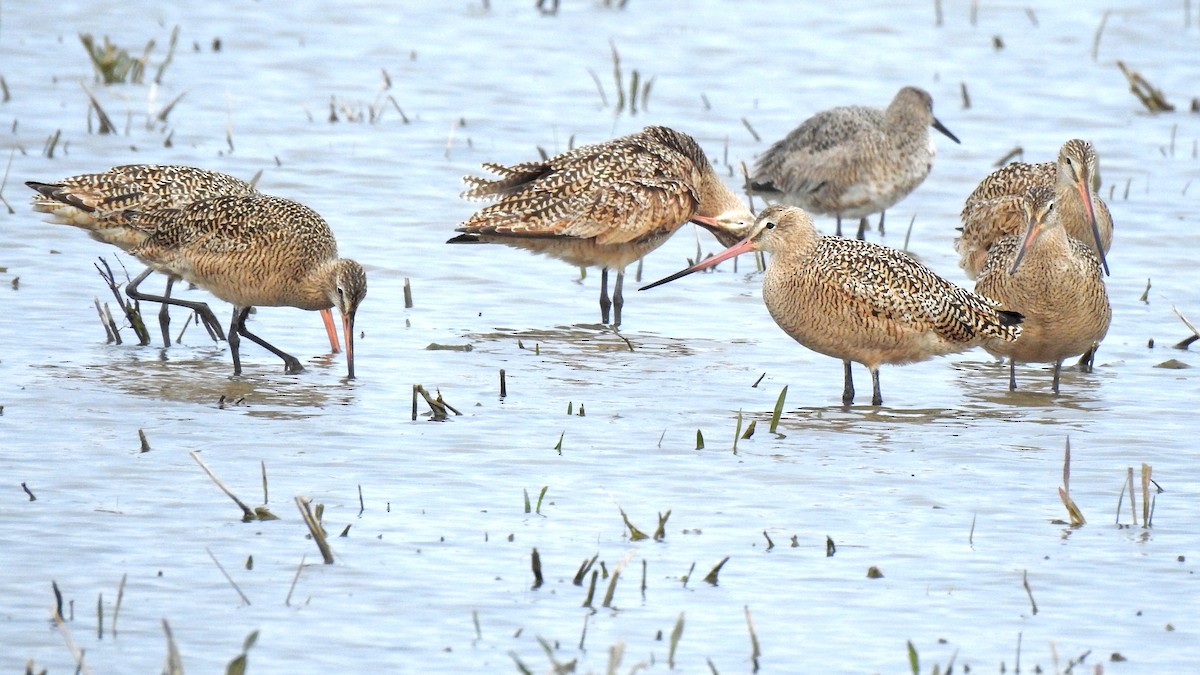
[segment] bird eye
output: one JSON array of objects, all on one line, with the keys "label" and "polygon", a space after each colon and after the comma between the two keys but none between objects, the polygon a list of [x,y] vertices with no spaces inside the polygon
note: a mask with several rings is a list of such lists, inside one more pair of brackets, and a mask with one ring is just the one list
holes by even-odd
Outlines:
[{"label": "bird eye", "polygon": [[766,230],[767,229],[773,229],[776,227],[776,223],[773,221],[767,221],[765,225]]}]

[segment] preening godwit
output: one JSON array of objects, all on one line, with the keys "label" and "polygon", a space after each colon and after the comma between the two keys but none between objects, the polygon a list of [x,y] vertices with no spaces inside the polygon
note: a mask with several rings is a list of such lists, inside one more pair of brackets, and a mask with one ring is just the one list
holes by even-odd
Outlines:
[{"label": "preening godwit", "polygon": [[1098,157],[1090,142],[1073,138],[1062,145],[1056,161],[1035,164],[1012,163],[988,175],[967,199],[961,215],[961,234],[955,241],[955,247],[960,256],[960,265],[972,280],[978,276],[988,255],[988,248],[1002,237],[1025,233],[1028,223],[1023,205],[1027,190],[1036,185],[1048,185],[1054,189],[1054,209],[1058,223],[1063,227],[1068,235],[1096,251],[1106,274],[1108,270],[1105,255],[1110,247],[1113,234],[1113,221],[1107,205],[1095,192],[1098,181]]},{"label": "preening godwit", "polygon": [[873,383],[872,405],[882,405],[878,369],[881,364],[904,364],[981,345],[988,338],[1011,341],[1020,335],[1020,313],[998,309],[995,302],[946,281],[901,251],[873,243],[819,234],[807,213],[796,207],[775,205],[761,212],[748,237],[718,255],[643,288],[655,287],[753,249],[771,252],[763,283],[763,299],[773,319],[788,334],[809,349],[844,361],[843,406],[854,402],[851,362],[859,362],[870,369]]},{"label": "preening godwit", "polygon": [[[85,229],[92,238],[127,251],[144,242],[148,233],[130,226],[127,211],[145,212],[160,209],[181,208],[195,201],[221,196],[238,196],[258,194],[253,185],[227,174],[194,167],[177,165],[126,165],[114,167],[104,172],[73,176],[54,183],[27,181],[26,185],[38,192],[31,200],[34,211],[50,214],[53,221]],[[173,304],[189,308],[197,313],[215,336],[224,340],[224,331],[206,303],[169,298],[176,277],[168,276],[167,288],[163,294],[159,320],[165,347],[170,345],[168,305]],[[330,312],[324,309],[321,313],[334,352],[341,350]],[[139,283],[153,271],[148,269],[134,280]],[[139,293],[130,297],[140,300],[154,297]],[[136,294],[136,283],[130,282]]]},{"label": "preening godwit", "polygon": [[863,239],[867,215],[879,212],[882,233],[884,211],[900,201],[921,184],[930,172],[936,149],[929,132],[931,126],[958,144],[960,140],[934,117],[931,96],[922,89],[912,86],[901,88],[886,109],[858,106],[835,107],[812,116],[765,152],[758,160],[750,182],[751,190],[768,200],[799,206],[812,213],[837,216],[837,235],[842,235],[842,217],[861,219],[857,237]]},{"label": "preening godwit", "polygon": [[[601,267],[601,322],[608,323],[611,306],[614,326],[621,324],[623,269],[665,242],[685,222],[692,221],[712,231],[725,246],[744,237],[753,218],[745,203],[719,179],[698,143],[690,135],[657,125],[640,132],[598,144],[579,147],[549,159],[509,166],[493,163],[483,164],[497,179],[467,176],[463,180],[470,188],[461,195],[468,199],[499,199],[495,203],[478,211],[456,229],[463,233],[447,243],[494,242],[545,254],[581,267]],[[616,269],[614,292],[610,301],[607,288],[608,269]]]},{"label": "preening godwit", "polygon": [[990,340],[983,345],[991,354],[1009,358],[1009,389],[1016,390],[1015,362],[1053,362],[1053,391],[1058,394],[1062,360],[1086,352],[1103,340],[1111,321],[1111,308],[1102,275],[1100,257],[1087,245],[1068,235],[1060,220],[1054,190],[1048,185],[1031,186],[1019,199],[1026,221],[1024,235],[1007,235],[991,245],[975,286],[975,292],[1000,302],[1003,307],[1020,312],[1024,317],[1021,335],[1014,341]]},{"label": "preening godwit", "polygon": [[367,291],[365,270],[355,261],[338,257],[336,241],[326,221],[312,209],[290,200],[264,195],[213,198],[192,203],[182,208],[133,213],[131,225],[146,232],[146,239],[129,251],[157,271],[184,279],[235,305],[233,320],[228,335],[236,375],[241,373],[239,334],[252,340],[283,359],[287,374],[304,370],[299,361],[246,330],[245,321],[253,306],[290,306],[312,311],[335,307],[341,312],[349,378],[354,378],[353,330],[355,314]]}]

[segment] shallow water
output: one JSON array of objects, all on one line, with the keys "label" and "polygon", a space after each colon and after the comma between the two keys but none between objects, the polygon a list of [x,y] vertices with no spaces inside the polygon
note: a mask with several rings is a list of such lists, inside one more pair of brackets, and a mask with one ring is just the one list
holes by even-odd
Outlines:
[{"label": "shallow water", "polygon": [[[0,508],[5,573],[0,580],[0,671],[16,672],[30,659],[55,674],[75,667],[51,619],[53,580],[74,605],[68,629],[93,672],[146,672],[162,666],[167,619],[189,672],[218,672],[256,629],[250,672],[397,672],[549,670],[540,637],[581,671],[605,671],[613,645],[624,644],[622,673],[641,663],[667,669],[671,630],[685,617],[673,665],[682,672],[751,670],[750,614],[767,671],[907,672],[906,640],[920,652],[922,673],[953,659],[981,673],[1021,667],[1063,670],[1073,658],[1116,672],[1177,671],[1200,658],[1197,589],[1196,380],[1191,370],[1155,367],[1172,358],[1194,366],[1193,354],[1168,347],[1189,334],[1171,308],[1200,319],[1192,256],[1197,249],[1197,115],[1145,115],[1113,62],[1122,58],[1186,110],[1200,28],[1178,2],[1113,12],[1091,57],[1103,10],[1054,8],[983,7],[973,27],[966,7],[948,7],[941,28],[924,1],[899,10],[785,3],[631,3],[621,12],[597,2],[566,2],[557,16],[542,16],[528,3],[406,3],[403,10],[365,3],[167,7],[154,3],[59,2],[51,29],[43,14],[4,7],[0,70],[12,97],[0,107],[12,164],[2,194],[17,213],[1,215],[0,468],[11,486]],[[964,144],[937,138],[940,153],[927,183],[888,213],[886,243],[899,246],[914,217],[909,248],[946,277],[966,285],[951,245],[963,197],[1015,145],[1029,161],[1048,161],[1068,137],[1094,142],[1118,233],[1109,259],[1114,320],[1094,373],[1065,372],[1061,396],[1051,396],[1046,365],[1019,368],[1019,392],[1006,391],[1006,370],[979,351],[882,371],[885,407],[840,407],[841,364],[795,345],[766,315],[750,259],[628,298],[620,336],[596,324],[599,274],[501,247],[446,247],[443,243],[476,205],[459,200],[460,178],[486,161],[515,162],[664,123],[694,134],[735,186],[738,167],[812,113],[837,104],[885,104],[904,83],[929,89],[939,118]],[[371,291],[357,318],[357,381],[347,382],[314,314],[267,307],[252,319],[259,333],[307,363],[305,373],[287,377],[277,359],[247,344],[244,377],[232,378],[228,352],[193,329],[173,348],[106,345],[91,302],[108,296],[91,263],[112,250],[29,212],[23,180],[49,180],[135,161],[192,164],[261,179],[260,189],[306,202],[330,220],[344,253],[367,266]],[[172,26],[181,26],[180,46],[159,87],[95,85],[77,33],[90,32],[137,52],[153,37],[157,64]],[[1160,486],[1152,529],[1113,524],[1125,469],[1147,462]],[[647,112],[615,114],[602,106],[590,68],[614,100],[610,39],[625,70],[655,77]],[[620,574],[611,605],[592,613],[571,577],[593,555]],[[299,493],[325,504],[324,518],[338,562],[324,567],[291,501]],[[274,522],[248,523],[189,456],[195,450],[244,502],[260,504],[265,463]],[[697,237],[687,228],[645,260],[644,279],[664,277],[696,254]],[[412,384],[439,391],[463,414],[443,423],[411,420]],[[1072,444],[1071,491],[1090,523],[1071,531],[1057,494],[1066,437]],[[122,133],[91,134],[82,81],[94,90]],[[665,541],[630,542],[619,509],[648,534],[669,509]],[[384,103],[379,121],[329,121],[330,101],[353,114]],[[147,128],[145,114],[186,92],[166,123]],[[782,387],[789,387],[777,435],[766,429]],[[531,549],[539,551],[546,584],[532,591]],[[739,412],[758,432],[732,447]],[[210,551],[252,602],[247,607],[208,555]],[[112,613],[121,576],[128,576],[113,637]],[[403,278],[411,278],[416,306],[401,303]],[[727,555],[716,587],[701,579]],[[63,133],[52,159],[42,149],[56,129]],[[473,346],[473,351],[426,350],[432,344]],[[97,636],[97,596],[105,610],[103,638]],[[856,368],[860,400],[870,381]]]}]

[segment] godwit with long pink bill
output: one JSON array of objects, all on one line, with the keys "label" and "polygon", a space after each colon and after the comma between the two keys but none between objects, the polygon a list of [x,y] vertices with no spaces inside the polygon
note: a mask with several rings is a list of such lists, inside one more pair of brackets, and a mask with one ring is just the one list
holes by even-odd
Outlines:
[{"label": "godwit with long pink bill", "polygon": [[[581,267],[601,267],[600,319],[607,324],[613,308],[613,326],[621,323],[624,268],[664,243],[684,223],[690,221],[707,228],[726,246],[744,236],[753,218],[745,203],[719,179],[698,143],[690,135],[666,127],[652,126],[633,134],[594,145],[582,146],[546,160],[507,166],[490,162],[483,167],[499,178],[463,177],[469,187],[462,196],[468,199],[498,199],[495,203],[478,211],[456,229],[463,233],[447,243],[495,242],[548,255]],[[608,295],[608,270],[617,270],[612,299]]]},{"label": "godwit with long pink bill", "polygon": [[883,232],[884,212],[905,197],[924,181],[931,169],[936,149],[929,132],[931,126],[955,142],[960,141],[934,116],[931,97],[924,89],[908,86],[900,89],[886,109],[861,106],[837,107],[817,113],[776,143],[758,159],[750,183],[751,190],[768,200],[799,206],[812,213],[836,216],[837,234],[842,235],[841,218],[861,218],[857,239],[864,238],[867,214],[880,213],[879,231]]},{"label": "godwit with long pink bill", "polygon": [[290,200],[264,195],[219,197],[191,203],[181,209],[165,209],[131,214],[130,225],[146,233],[146,239],[129,251],[142,262],[163,273],[182,278],[235,305],[228,338],[236,375],[241,374],[240,336],[248,338],[283,359],[287,374],[302,372],[300,361],[248,331],[244,322],[253,306],[289,306],[307,310],[319,310],[336,307],[341,315],[346,344],[347,376],[354,378],[354,316],[367,291],[366,273],[358,262],[338,257],[336,241],[326,221],[312,209]]},{"label": "godwit with long pink bill", "polygon": [[987,176],[968,197],[961,215],[961,234],[955,241],[955,249],[961,256],[960,265],[970,278],[975,279],[981,271],[991,245],[1003,237],[1023,234],[1028,224],[1023,204],[1029,188],[1039,185],[1049,186],[1055,191],[1054,208],[1057,220],[1069,236],[1085,244],[1097,253],[1107,275],[1108,269],[1105,255],[1110,249],[1113,233],[1113,221],[1108,207],[1095,191],[1098,180],[1098,155],[1090,142],[1073,138],[1062,145],[1056,161],[1032,164],[1018,162],[1007,165]]},{"label": "godwit with long pink bill", "polygon": [[855,396],[850,362],[861,363],[870,369],[873,387],[872,405],[882,405],[878,371],[881,364],[904,364],[971,348],[991,339],[1014,341],[1020,334],[1021,314],[999,309],[996,302],[951,284],[901,251],[873,243],[818,234],[808,214],[797,207],[775,205],[761,212],[748,237],[718,255],[643,288],[655,287],[749,251],[760,250],[770,252],[762,293],[770,315],[785,332],[809,349],[844,361],[843,405],[852,405]]},{"label": "godwit with long pink bill", "polygon": [[[223,173],[183,165],[122,165],[103,172],[72,176],[54,183],[27,181],[26,185],[39,193],[31,199],[34,211],[51,214],[53,222],[71,225],[85,230],[93,238],[127,251],[144,242],[147,233],[131,226],[126,211],[147,211],[169,208],[181,208],[195,201],[221,196],[240,196],[257,194],[256,188],[247,182]],[[168,304],[179,305],[195,311],[216,338],[225,339],[224,331],[206,303],[170,298],[172,287],[177,277],[169,276],[158,317],[165,347],[170,345]],[[321,310],[333,353],[341,351],[330,310]],[[138,283],[151,273],[153,269],[147,269],[133,281]],[[140,300],[152,297],[140,293],[133,298]]]},{"label": "godwit with long pink bill", "polygon": [[1024,234],[1004,236],[990,246],[974,291],[1000,302],[1004,308],[1019,311],[1024,317],[1021,335],[1014,341],[990,340],[983,345],[989,353],[1009,358],[1009,389],[1016,390],[1015,366],[1017,362],[1053,362],[1053,392],[1059,393],[1061,365],[1064,359],[1087,352],[1103,339],[1111,322],[1111,308],[1102,275],[1100,258],[1090,247],[1068,235],[1057,212],[1055,194],[1050,186],[1040,185],[1029,188],[1019,201],[1027,222]]}]

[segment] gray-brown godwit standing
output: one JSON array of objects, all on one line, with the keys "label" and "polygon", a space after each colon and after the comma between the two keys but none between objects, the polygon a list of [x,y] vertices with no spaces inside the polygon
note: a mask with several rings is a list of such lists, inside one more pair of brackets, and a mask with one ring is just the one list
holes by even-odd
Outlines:
[{"label": "gray-brown godwit standing", "polygon": [[[467,175],[463,181],[471,187],[462,194],[467,199],[499,199],[478,211],[456,229],[463,233],[447,243],[495,242],[544,254],[584,267],[601,267],[601,322],[608,323],[610,306],[613,310],[613,325],[620,325],[624,268],[664,243],[684,223],[690,221],[707,228],[726,246],[745,236],[753,217],[745,203],[719,179],[698,143],[691,136],[666,127],[652,126],[633,134],[597,144],[579,147],[544,161],[527,162],[511,166],[489,163],[483,167],[498,176],[495,180]],[[611,301],[607,289],[609,268],[617,272]]]},{"label": "gray-brown godwit standing", "polygon": [[762,211],[747,238],[713,257],[643,288],[652,288],[748,251],[761,250],[771,253],[763,282],[763,298],[771,316],[784,331],[810,350],[840,359],[844,362],[843,406],[854,402],[851,362],[859,362],[870,369],[873,383],[872,405],[882,405],[878,369],[883,364],[906,364],[939,355],[962,351],[991,339],[1013,341],[1020,335],[1021,314],[999,309],[995,302],[950,283],[899,250],[868,242],[818,234],[807,212],[795,207],[775,205]]},{"label": "gray-brown godwit standing", "polygon": [[1090,142],[1073,138],[1062,145],[1056,162],[1035,163],[1012,163],[988,175],[967,199],[961,215],[961,234],[955,241],[956,250],[961,256],[960,265],[972,280],[979,275],[991,245],[1003,237],[1022,234],[1026,229],[1027,221],[1023,204],[1027,190],[1034,185],[1049,185],[1055,190],[1054,209],[1057,219],[1068,235],[1096,251],[1107,274],[1108,269],[1105,255],[1110,247],[1113,234],[1113,221],[1107,205],[1095,192],[1098,181],[1098,157]]},{"label": "gray-brown godwit standing", "polygon": [[934,117],[931,96],[921,88],[909,86],[900,89],[886,109],[858,106],[837,107],[817,113],[776,143],[759,158],[750,181],[751,190],[768,200],[799,206],[812,213],[837,216],[837,235],[842,235],[842,217],[861,219],[857,237],[863,239],[867,215],[880,212],[880,230],[882,234],[884,212],[905,197],[921,184],[930,172],[936,149],[929,132],[931,126],[955,142],[960,140]]},{"label": "gray-brown godwit standing", "polygon": [[975,286],[975,292],[1000,302],[1003,307],[1020,312],[1024,317],[1021,335],[1014,341],[990,340],[983,345],[989,353],[1009,358],[1009,389],[1016,390],[1015,362],[1053,362],[1053,392],[1059,393],[1061,364],[1065,358],[1085,353],[1104,338],[1111,321],[1111,308],[1102,275],[1100,259],[1092,249],[1067,233],[1060,220],[1053,189],[1045,184],[1029,188],[1019,201],[1026,220],[1024,235],[1007,235],[991,245]]},{"label": "gray-brown godwit standing", "polygon": [[241,373],[239,335],[250,339],[283,359],[287,374],[303,371],[300,361],[248,331],[244,322],[253,306],[290,306],[307,310],[338,309],[342,318],[349,378],[354,378],[354,316],[368,289],[363,266],[352,260],[338,257],[336,241],[326,221],[312,209],[287,199],[263,195],[210,198],[180,208],[131,213],[131,225],[145,232],[147,238],[129,251],[157,271],[187,280],[235,306],[228,338],[236,375]]},{"label": "gray-brown godwit standing", "polygon": [[[83,228],[92,238],[127,251],[145,241],[147,233],[131,226],[126,211],[147,211],[170,208],[180,208],[192,202],[219,196],[236,196],[257,194],[256,188],[247,182],[223,173],[194,167],[177,165],[122,165],[103,172],[73,176],[54,183],[27,181],[26,185],[39,193],[32,198],[32,210],[51,215],[51,221]],[[165,347],[170,345],[168,305],[174,304],[194,310],[217,338],[224,339],[224,332],[207,304],[169,298],[176,277],[169,275],[159,319]],[[333,352],[340,350],[330,310],[321,311]],[[147,269],[135,281],[139,282],[151,273],[153,269]],[[134,299],[150,299],[139,293]]]}]

